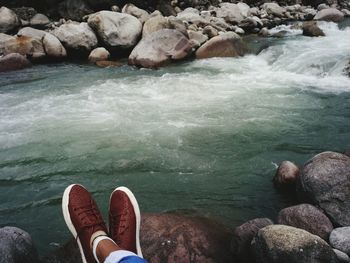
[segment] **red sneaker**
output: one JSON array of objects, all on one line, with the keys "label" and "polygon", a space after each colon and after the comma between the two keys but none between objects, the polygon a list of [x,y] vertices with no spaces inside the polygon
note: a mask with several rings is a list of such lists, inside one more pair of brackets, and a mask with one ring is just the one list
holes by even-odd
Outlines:
[{"label": "red sneaker", "polygon": [[96,263],[95,259],[93,255],[90,243],[91,237],[96,231],[103,231],[107,233],[107,229],[96,203],[89,192],[82,186],[77,184],[69,185],[64,192],[62,200],[62,208],[65,221],[70,231],[76,239],[81,253],[83,263]]},{"label": "red sneaker", "polygon": [[141,219],[139,207],[136,199],[132,192],[128,188],[124,187],[117,187],[113,192],[110,198],[109,211],[109,233],[111,238],[123,249],[133,252],[142,258],[142,251],[141,251],[139,235],[140,231],[140,223]]}]

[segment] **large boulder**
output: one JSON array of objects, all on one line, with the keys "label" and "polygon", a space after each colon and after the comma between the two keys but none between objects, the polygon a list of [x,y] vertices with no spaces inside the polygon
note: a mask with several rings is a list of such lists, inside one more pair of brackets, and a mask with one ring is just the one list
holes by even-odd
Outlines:
[{"label": "large boulder", "polygon": [[142,24],[147,21],[150,17],[149,13],[146,11],[137,7],[134,5],[130,3],[128,4],[126,4],[122,9],[122,13],[130,14],[131,15],[139,19],[139,20]]},{"label": "large boulder", "polygon": [[295,191],[295,189],[296,183],[300,173],[300,171],[299,167],[295,164],[289,161],[283,161],[279,166],[277,170],[273,179],[274,184],[277,188],[282,189],[290,189]]},{"label": "large boulder", "polygon": [[285,8],[280,6],[276,3],[265,3],[262,5],[262,9],[266,11],[268,14],[279,17],[283,17],[286,11],[286,9]]},{"label": "large boulder", "polygon": [[343,12],[340,11],[335,8],[326,8],[328,9],[323,9],[317,12],[317,13],[314,18],[314,20],[319,20],[335,22],[340,22],[344,20],[344,16]]},{"label": "large boulder", "polygon": [[37,252],[34,246],[30,235],[26,232],[18,228],[6,226],[7,227],[0,228],[0,262],[5,263],[34,263],[39,262]]},{"label": "large boulder", "polygon": [[247,262],[251,261],[250,252],[251,246],[251,242],[261,228],[263,228],[269,225],[273,225],[273,223],[270,219],[266,218],[255,218],[257,219],[250,220],[243,224],[235,228],[231,242],[231,252],[239,258],[241,262]]},{"label": "large boulder", "polygon": [[20,30],[17,34],[18,36],[29,37],[35,39],[36,43],[41,43],[41,47],[39,44],[37,45],[40,46],[40,50],[41,50],[48,56],[54,58],[59,58],[66,57],[67,53],[64,47],[57,37],[45,31],[31,28],[29,27],[25,27]]},{"label": "large boulder", "polygon": [[5,33],[10,32],[14,30],[20,26],[20,22],[17,16],[12,10],[7,8],[3,6],[3,7],[0,8],[0,33]]},{"label": "large boulder", "polygon": [[327,241],[332,230],[333,230],[333,226],[331,222],[325,214],[321,210],[316,207],[309,204],[302,204],[294,206],[283,209],[279,212],[277,220],[278,224],[287,225],[306,230],[311,233],[318,236]]},{"label": "large boulder", "polygon": [[152,33],[162,29],[174,29],[179,31],[185,35],[186,36],[187,36],[187,32],[185,24],[180,19],[173,17],[166,17],[159,15],[157,16],[152,17],[146,21],[143,27],[142,33],[142,37],[146,37]]},{"label": "large boulder", "polygon": [[241,6],[237,4],[227,3],[225,2],[220,4],[220,8],[215,9],[216,15],[219,18],[224,18],[226,22],[233,24],[237,24],[241,22],[243,19],[247,17],[247,15],[245,11],[245,9],[241,8]]},{"label": "large boulder", "polygon": [[332,248],[323,239],[304,230],[289,226],[279,225],[272,225],[264,228],[260,229],[257,235],[254,239],[252,243],[253,250],[258,263],[279,263],[283,262],[294,263],[338,263],[337,257]]},{"label": "large boulder", "polygon": [[302,27],[303,31],[303,35],[313,37],[325,36],[324,32],[318,26],[316,21],[306,21],[308,22],[304,22]]},{"label": "large boulder", "polygon": [[322,209],[336,226],[350,226],[350,157],[339,153],[331,152],[324,152],[314,157],[305,164],[299,177],[297,185],[297,192],[299,199],[303,202],[314,204]]},{"label": "large boulder", "polygon": [[348,255],[350,255],[350,226],[346,227],[343,227],[334,229],[331,233],[329,239],[330,243],[332,247],[341,251],[347,254]]},{"label": "large boulder", "polygon": [[0,55],[4,54],[5,50],[5,48],[7,41],[11,40],[13,41],[16,37],[2,33],[0,33]]},{"label": "large boulder", "polygon": [[67,50],[67,51],[72,53],[74,55],[75,52],[87,54],[98,45],[98,40],[94,32],[87,23],[82,23],[73,22],[67,23],[62,25],[58,28],[50,32],[57,37]]},{"label": "large boulder", "polygon": [[6,55],[7,54],[14,53],[18,53],[27,57],[34,60],[38,60],[44,58],[46,55],[44,48],[42,44],[42,41],[35,38],[30,37],[26,36],[17,36],[5,42],[4,49],[3,53]]},{"label": "large boulder", "polygon": [[67,56],[67,54],[66,50],[62,44],[58,39],[58,38],[53,35],[49,33],[46,33],[43,38],[42,40],[45,52],[46,52],[47,56],[57,58],[62,58]]},{"label": "large boulder", "polygon": [[233,262],[229,250],[230,232],[223,226],[204,218],[194,217],[186,217],[178,215],[168,214],[148,214],[143,217],[141,225],[141,243],[144,257],[150,262],[156,263],[160,262],[179,263],[201,262],[205,263],[216,262]]},{"label": "large boulder", "polygon": [[[28,59],[24,56],[20,54],[16,53],[13,53],[0,57],[0,72],[10,71],[15,70],[26,68],[31,66],[31,64]],[[0,234],[1,236],[1,231],[0,230]],[[0,238],[1,241],[1,237]]]},{"label": "large boulder", "polygon": [[199,48],[196,52],[196,58],[201,59],[205,58],[218,57],[233,57],[240,56],[244,55],[246,46],[240,36],[232,32],[228,32],[221,35],[212,38]]},{"label": "large boulder", "polygon": [[88,23],[97,33],[99,37],[102,41],[107,47],[127,49],[132,47],[136,45],[141,35],[142,25],[140,21],[135,17],[131,15],[109,11],[100,11],[89,16]]},{"label": "large boulder", "polygon": [[[187,216],[165,213],[167,214],[142,214],[140,240],[144,258],[151,263],[160,263],[164,262],[175,263],[184,263],[199,262],[204,263],[227,262],[233,262],[232,256],[229,250],[229,244],[231,233],[227,228],[211,220],[205,218],[194,216]],[[42,263],[74,263],[81,262],[80,253],[74,239],[44,259]]]},{"label": "large boulder", "polygon": [[350,263],[350,259],[349,256],[345,253],[339,250],[335,249],[333,249],[333,250],[337,256],[339,263]]},{"label": "large boulder", "polygon": [[141,40],[131,53],[129,57],[129,64],[149,68],[155,68],[163,66],[169,63],[173,60],[180,60],[186,58],[192,51],[190,43],[187,37],[186,37],[180,32],[176,30],[168,29],[162,29],[151,34]]}]

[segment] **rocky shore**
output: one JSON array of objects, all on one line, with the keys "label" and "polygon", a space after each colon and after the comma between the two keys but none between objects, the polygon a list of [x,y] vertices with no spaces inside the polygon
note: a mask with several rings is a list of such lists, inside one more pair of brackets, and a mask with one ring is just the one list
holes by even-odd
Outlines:
[{"label": "rocky shore", "polygon": [[56,6],[45,1],[40,5],[34,1],[14,1],[0,8],[0,65],[0,72],[28,67],[32,63],[43,63],[74,59],[91,62],[99,66],[120,66],[119,58],[128,58],[128,64],[139,67],[156,68],[166,65],[174,61],[190,58],[231,57],[242,56],[248,51],[242,36],[248,34],[257,34],[262,37],[270,36],[269,28],[294,21],[308,22],[299,25],[306,36],[324,36],[323,31],[317,27],[317,20],[339,22],[350,15],[349,3],[345,1],[330,1],[276,2],[250,2],[192,1],[175,0],[171,1],[142,2],[134,1],[119,6],[111,5],[113,1],[55,0]]},{"label": "rocky shore", "polygon": [[[173,213],[149,214],[142,214],[141,231],[141,244],[144,256],[148,261],[153,263],[164,262],[209,262],[272,263],[277,262],[304,263],[341,263],[350,262],[350,189],[350,157],[348,153],[324,152],[315,156],[304,164],[300,170],[296,165],[288,161],[282,162],[275,175],[274,182],[277,189],[288,195],[293,194],[297,195],[300,204],[285,208],[280,211],[274,220],[267,218],[258,218],[252,219],[239,226],[232,226],[228,227],[207,218]],[[78,247],[73,239],[63,246],[44,258],[39,260],[36,251],[29,234],[17,228],[11,227],[0,228],[0,262],[43,262],[48,263],[81,262]]]}]

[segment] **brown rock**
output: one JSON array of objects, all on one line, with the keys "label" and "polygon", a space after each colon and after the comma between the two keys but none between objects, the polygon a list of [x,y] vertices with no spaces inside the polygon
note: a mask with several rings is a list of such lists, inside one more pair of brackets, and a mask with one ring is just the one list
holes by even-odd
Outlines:
[{"label": "brown rock", "polygon": [[4,54],[17,53],[18,53],[25,56],[26,55],[31,58],[34,59],[39,59],[45,57],[46,55],[41,41],[35,38],[33,38],[25,36],[20,36],[6,41],[4,49]]},{"label": "brown rock", "polygon": [[313,37],[325,36],[324,32],[319,28],[316,21],[306,21],[308,22],[304,22],[303,25],[302,30],[303,28],[303,35]]},{"label": "brown rock", "polygon": [[0,72],[10,71],[15,70],[26,68],[31,66],[31,64],[28,59],[20,54],[16,53],[11,53],[13,54],[4,55],[6,56],[0,58]]},{"label": "brown rock", "polygon": [[245,51],[245,45],[240,36],[233,32],[229,32],[212,38],[208,41],[196,51],[196,58],[199,59],[215,57],[233,57],[240,56],[244,55]]},{"label": "brown rock", "polygon": [[318,236],[327,241],[332,230],[333,230],[333,226],[331,222],[325,214],[319,209],[309,204],[301,204],[295,206],[289,207],[281,210],[278,215],[278,224],[287,225],[306,230],[311,233]]},{"label": "brown rock", "polygon": [[300,173],[298,166],[293,163],[289,161],[283,161],[278,168],[274,177],[273,180],[274,183],[277,188],[288,188],[292,190],[296,189],[295,188],[295,185]]},{"label": "brown rock", "polygon": [[123,65],[122,63],[115,61],[103,60],[101,61],[96,61],[95,64],[96,65],[99,67],[103,68],[110,67],[119,67]]}]

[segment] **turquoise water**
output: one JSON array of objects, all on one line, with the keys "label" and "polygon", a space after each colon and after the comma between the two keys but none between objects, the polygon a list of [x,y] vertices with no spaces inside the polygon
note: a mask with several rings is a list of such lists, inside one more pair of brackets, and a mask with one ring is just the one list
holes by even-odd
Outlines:
[{"label": "turquoise water", "polygon": [[271,183],[277,164],[286,159],[301,164],[318,152],[328,150],[341,151],[350,147],[350,79],[343,75],[342,70],[350,56],[350,28],[339,30],[335,24],[323,24],[327,38],[309,38],[301,36],[298,30],[289,30],[289,37],[272,41],[272,46],[257,55],[248,55],[242,58],[211,59],[185,62],[156,71],[135,69],[128,67],[101,69],[87,65],[65,64],[36,66],[30,69],[0,75],[0,225],[15,225],[30,232],[41,253],[44,254],[66,241],[70,235],[64,224],[61,212],[61,196],[66,186],[72,183],[82,183],[92,192],[105,215],[110,192],[117,186],[125,185],[132,189],[139,201],[141,210],[147,212],[181,210],[215,218],[232,228],[246,220],[257,217],[275,217],[280,209],[293,203],[292,199],[277,193]]}]

